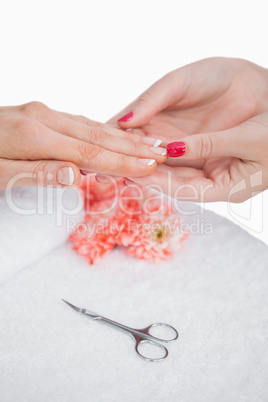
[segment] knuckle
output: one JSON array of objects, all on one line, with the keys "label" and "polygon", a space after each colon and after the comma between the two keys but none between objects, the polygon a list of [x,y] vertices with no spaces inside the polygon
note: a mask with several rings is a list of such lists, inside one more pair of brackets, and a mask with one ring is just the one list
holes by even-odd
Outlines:
[{"label": "knuckle", "polygon": [[35,174],[37,174],[42,171],[42,172],[46,170],[47,164],[47,163],[48,162],[40,160],[42,161],[38,161],[34,163],[33,172]]},{"label": "knuckle", "polygon": [[153,99],[152,94],[148,91],[146,91],[139,97],[138,102],[141,104],[145,104],[145,105],[152,102]]},{"label": "knuckle", "polygon": [[22,111],[27,115],[33,118],[47,113],[49,109],[46,105],[41,102],[35,101],[33,101],[22,105]]},{"label": "knuckle", "polygon": [[118,154],[115,159],[114,161],[116,169],[119,171],[122,171],[129,170],[129,157],[126,156],[122,154]]},{"label": "knuckle", "polygon": [[40,185],[45,185],[48,181],[49,177],[48,176],[48,162],[46,161],[41,161],[43,160],[35,162],[32,172],[32,178],[36,180],[39,186]]},{"label": "knuckle", "polygon": [[140,142],[134,142],[128,141],[128,146],[129,152],[134,153],[135,155],[140,153],[143,149],[142,150],[142,146]]},{"label": "knuckle", "polygon": [[7,169],[7,161],[4,159],[0,159],[0,178],[4,177]]},{"label": "knuckle", "polygon": [[24,118],[18,118],[14,121],[13,125],[15,129],[16,130],[23,134],[27,134],[31,130],[33,126],[32,122],[28,119],[23,117]]},{"label": "knuckle", "polygon": [[201,159],[209,158],[212,155],[213,151],[213,142],[211,138],[209,136],[205,135],[206,136],[201,135],[200,138],[200,145],[199,143],[200,149],[200,155]]},{"label": "knuckle", "polygon": [[91,120],[88,118],[84,116],[81,116],[84,121],[84,123],[90,127],[100,127],[105,125],[102,123],[96,122],[98,121]]},{"label": "knuckle", "polygon": [[174,83],[177,77],[177,71],[175,70],[176,71],[171,71],[166,74],[166,75],[161,79],[168,83],[172,85],[173,84],[174,86]]},{"label": "knuckle", "polygon": [[42,126],[40,125],[35,121],[28,118],[22,117],[20,117],[13,121],[13,129],[15,133],[15,135],[19,137],[22,136],[25,138],[31,139],[35,139],[39,137],[40,133],[42,133]]},{"label": "knuckle", "polygon": [[102,149],[103,148],[97,147],[99,146],[89,144],[82,142],[78,144],[78,146],[77,150],[81,160],[85,165],[88,164],[89,160],[95,160],[101,157]]},{"label": "knuckle", "polygon": [[94,143],[102,143],[106,142],[109,138],[109,135],[105,130],[97,128],[90,128],[89,131],[89,140]]}]

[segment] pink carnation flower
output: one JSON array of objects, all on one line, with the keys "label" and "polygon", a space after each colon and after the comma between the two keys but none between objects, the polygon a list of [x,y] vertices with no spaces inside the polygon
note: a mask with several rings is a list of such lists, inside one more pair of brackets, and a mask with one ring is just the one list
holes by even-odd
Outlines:
[{"label": "pink carnation flower", "polygon": [[82,180],[81,188],[84,194],[84,203],[86,215],[84,220],[69,237],[74,244],[74,249],[77,253],[86,257],[91,264],[109,252],[116,246],[127,247],[127,254],[135,256],[140,259],[154,261],[170,259],[176,250],[180,248],[187,235],[180,233],[180,220],[170,199],[153,195],[149,190],[134,185],[125,187],[123,179],[115,180],[111,183],[97,183],[93,177]]},{"label": "pink carnation flower", "polygon": [[188,235],[180,233],[180,223],[177,216],[173,215],[166,217],[159,215],[153,218],[149,216],[144,217],[144,220],[137,226],[136,236],[132,239],[132,243],[128,249],[127,254],[135,256],[140,259],[155,261],[171,259],[175,251],[181,248],[183,242]]}]

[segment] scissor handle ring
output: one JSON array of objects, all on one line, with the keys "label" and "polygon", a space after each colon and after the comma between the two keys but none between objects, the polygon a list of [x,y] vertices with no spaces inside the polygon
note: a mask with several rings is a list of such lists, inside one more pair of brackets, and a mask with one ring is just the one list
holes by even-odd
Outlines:
[{"label": "scissor handle ring", "polygon": [[[173,342],[177,339],[178,339],[179,335],[178,331],[172,326],[168,324],[164,323],[154,323],[150,325],[143,330],[143,333],[145,333],[149,335],[154,338],[154,340],[168,343]],[[159,338],[150,333],[150,329],[157,326],[164,326],[169,328],[173,330],[175,334],[175,335],[173,338],[169,339],[165,339]]]},{"label": "scissor handle ring", "polygon": [[[138,338],[136,342],[136,344],[135,349],[138,355],[147,361],[151,361],[155,362],[164,360],[168,355],[168,351],[166,347],[153,341],[145,339]],[[144,343],[149,343],[160,349],[161,349],[164,351],[164,355],[160,357],[156,358],[152,358],[144,355],[139,351],[139,346],[142,344],[146,344]]]}]

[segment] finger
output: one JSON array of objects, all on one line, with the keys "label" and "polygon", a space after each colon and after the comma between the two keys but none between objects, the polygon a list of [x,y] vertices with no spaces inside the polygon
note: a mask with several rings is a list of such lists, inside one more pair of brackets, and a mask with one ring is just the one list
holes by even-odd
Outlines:
[{"label": "finger", "polygon": [[65,113],[55,111],[51,109],[39,102],[32,102],[21,107],[29,118],[39,118],[37,123],[41,122],[47,127],[56,132],[98,145],[111,151],[128,155],[137,156],[144,158],[154,158],[159,164],[167,160],[166,155],[165,148],[158,147],[162,141],[156,139],[143,137],[136,135],[131,135],[121,130],[116,129],[88,119],[83,116],[75,116]]},{"label": "finger", "polygon": [[99,146],[76,140],[66,137],[66,140],[61,145],[65,159],[70,160],[73,162],[83,170],[94,170],[100,173],[116,176],[126,176],[130,175],[135,176],[143,176],[151,173],[156,169],[157,164],[155,159],[141,158],[130,156],[109,151]]},{"label": "finger", "polygon": [[144,158],[154,158],[158,163],[162,163],[167,159],[165,147],[160,147],[162,141],[157,139],[144,137],[138,135],[134,135],[107,125],[90,126],[79,121],[69,119],[61,115],[55,114],[54,119],[47,122],[47,126],[58,132],[70,137],[76,138],[82,141],[97,145],[110,151],[121,153],[126,155],[137,156]]},{"label": "finger", "polygon": [[163,164],[166,166],[173,167],[171,168],[180,167],[189,167],[197,169],[202,169],[204,165],[204,160],[188,160],[177,158],[173,158],[171,157],[167,159],[167,161]]},{"label": "finger", "polygon": [[[165,109],[171,105],[179,102],[187,88],[187,80],[185,74],[185,69],[181,69],[180,72],[172,72],[166,75],[155,83],[149,88],[135,101],[126,108],[119,114],[115,117],[118,117],[118,125],[124,128],[137,127],[142,126],[147,123],[158,112]],[[113,122],[114,118],[110,121]]]},{"label": "finger", "polygon": [[43,160],[35,161],[24,161],[0,159],[0,189],[2,190],[7,188],[24,186],[59,187],[71,187],[79,184],[81,177],[79,170],[76,165],[66,161]]},{"label": "finger", "polygon": [[138,178],[129,177],[129,179],[140,185],[145,186],[165,194],[173,198],[182,201],[203,202],[224,201],[227,197],[226,191],[211,180],[204,177],[186,177],[182,175],[169,172],[169,175],[165,172],[156,172],[146,177]]},{"label": "finger", "polygon": [[33,101],[22,105],[18,108],[29,118],[35,119],[41,121],[45,124],[49,122],[53,121],[58,118],[63,117],[88,125],[92,127],[96,127],[102,124],[98,122],[93,120],[92,120],[80,115],[74,115],[67,113],[58,111],[51,109],[44,104],[36,101]]},{"label": "finger", "polygon": [[[177,176],[178,177],[205,177],[204,171],[203,170],[185,167],[181,167],[177,168],[173,168],[172,170],[173,174]],[[111,176],[105,176],[98,174],[95,177],[96,181],[100,182],[101,183],[105,183],[110,181]],[[155,173],[156,174],[160,172],[167,174],[170,169],[164,165],[159,165],[156,170]],[[131,182],[128,177],[124,177],[125,180]],[[113,178],[119,179],[119,177],[112,176],[115,177]]]},{"label": "finger", "polygon": [[[156,158],[142,158],[121,154],[107,150],[99,146],[75,139],[58,133],[37,122],[33,124],[31,120],[23,119],[20,123],[19,136],[16,142],[10,142],[9,147],[5,152],[4,158],[9,159],[40,160],[49,159],[60,160],[64,161],[68,160],[83,170],[92,170],[101,173],[122,176],[128,175],[139,176],[143,176],[152,173],[156,168]],[[18,135],[18,130],[16,127],[14,131],[14,136]],[[20,134],[25,132],[25,136]],[[160,158],[166,158],[164,155]]]},{"label": "finger", "polygon": [[195,160],[226,156],[252,160],[257,150],[256,143],[257,134],[265,134],[265,127],[254,125],[249,121],[240,125],[230,129],[218,132],[199,134],[195,134],[191,136],[183,138],[176,142],[173,142],[167,145],[167,152],[170,157],[180,157],[181,160]]},{"label": "finger", "polygon": [[52,110],[56,113],[70,120],[72,120],[83,124],[89,126],[94,127],[98,127],[103,125],[103,123],[90,119],[82,115],[75,115],[63,112],[59,112],[54,110]]},{"label": "finger", "polygon": [[[133,135],[126,137],[126,133],[117,126],[117,128],[113,125],[105,124],[90,119],[81,115],[74,115],[67,113],[54,110],[49,108],[41,102],[33,101],[19,106],[19,109],[29,118],[37,120],[43,123],[46,127],[63,134],[84,140],[88,137],[90,130],[97,127],[107,131],[109,133],[118,137],[127,139],[136,142],[143,142],[141,133],[138,135]],[[144,142],[144,143],[153,145],[156,139],[151,139]],[[81,124],[72,124],[75,122]],[[81,134],[81,129],[84,134]]]},{"label": "finger", "polygon": [[107,183],[112,181],[113,180],[117,180],[121,178],[117,176],[105,175],[96,174],[95,176],[95,180],[99,183]]},{"label": "finger", "polygon": [[[173,167],[172,170],[173,175],[174,175],[177,177],[205,177],[205,174],[203,170],[201,169],[196,168],[192,167],[188,167],[182,166],[184,167]],[[162,172],[166,174],[170,171],[170,168],[168,166],[164,165],[159,165],[156,170],[156,172]]]},{"label": "finger", "polygon": [[[68,160],[74,163],[81,169],[85,171],[89,170],[111,175],[120,176],[130,175],[135,176],[142,176],[153,173],[157,166],[156,159],[141,158],[117,153],[105,149],[100,146],[77,140],[71,137],[61,135],[55,132],[48,134],[46,140],[43,144],[42,154],[47,154],[49,159],[64,160]],[[40,146],[38,148],[39,151]]]}]

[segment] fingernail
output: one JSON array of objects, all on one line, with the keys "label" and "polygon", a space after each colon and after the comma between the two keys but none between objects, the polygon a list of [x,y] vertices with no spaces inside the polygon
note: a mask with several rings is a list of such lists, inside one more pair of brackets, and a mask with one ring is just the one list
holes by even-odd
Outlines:
[{"label": "fingernail", "polygon": [[131,182],[135,182],[126,177],[122,177],[126,180]]},{"label": "fingernail", "polygon": [[156,161],[153,159],[138,159],[139,162],[145,165],[149,166],[153,165]]},{"label": "fingernail", "polygon": [[118,121],[121,122],[128,122],[133,116],[133,112],[130,112],[120,118]]},{"label": "fingernail", "polygon": [[109,182],[109,179],[105,176],[97,175],[96,174],[95,179],[98,183],[105,183]]},{"label": "fingernail", "polygon": [[86,175],[90,173],[86,171],[85,171],[80,169],[80,172],[82,175]]},{"label": "fingernail", "polygon": [[134,185],[132,184],[136,182],[133,182],[133,181],[126,178],[125,177],[124,183],[126,186],[130,185]]},{"label": "fingernail", "polygon": [[158,147],[162,142],[162,140],[149,137],[143,137],[142,140],[145,144],[152,145],[155,147]]},{"label": "fingernail", "polygon": [[167,154],[167,152],[165,148],[159,147],[152,147],[150,148],[152,152],[158,155],[163,155],[163,156]]},{"label": "fingernail", "polygon": [[168,156],[173,157],[179,157],[185,154],[186,148],[185,143],[181,142],[174,142],[167,145],[167,152]]},{"label": "fingernail", "polygon": [[72,185],[74,182],[74,173],[72,168],[70,167],[65,167],[60,169],[59,169],[57,173],[57,180],[59,184],[66,185]]}]

